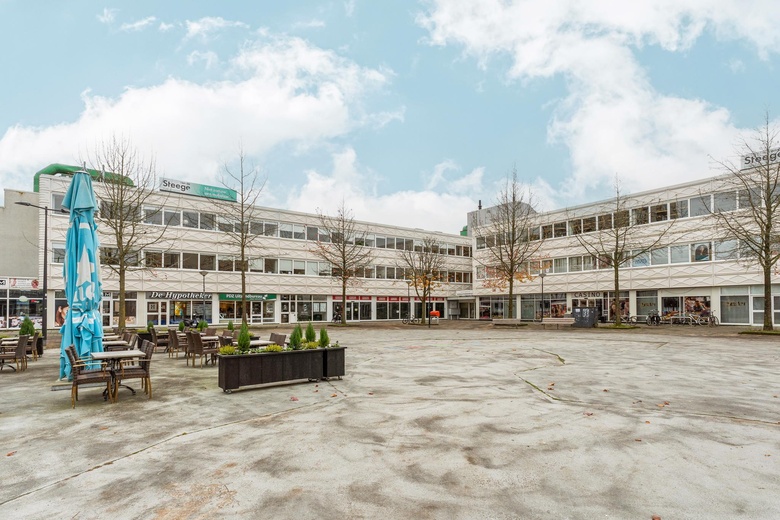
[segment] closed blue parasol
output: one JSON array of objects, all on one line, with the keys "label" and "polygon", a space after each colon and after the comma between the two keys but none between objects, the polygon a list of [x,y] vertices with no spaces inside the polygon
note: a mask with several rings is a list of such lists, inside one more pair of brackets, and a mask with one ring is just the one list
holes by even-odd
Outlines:
[{"label": "closed blue parasol", "polygon": [[60,363],[60,378],[71,377],[71,368],[65,349],[71,344],[75,346],[79,357],[87,356],[93,352],[103,352],[103,333],[101,315],[102,287],[100,279],[98,256],[99,246],[94,218],[94,213],[98,208],[90,176],[85,172],[76,172],[61,205],[70,210],[70,225],[67,232],[65,258],[63,271],[66,296],[69,306],[61,331],[62,337]]}]

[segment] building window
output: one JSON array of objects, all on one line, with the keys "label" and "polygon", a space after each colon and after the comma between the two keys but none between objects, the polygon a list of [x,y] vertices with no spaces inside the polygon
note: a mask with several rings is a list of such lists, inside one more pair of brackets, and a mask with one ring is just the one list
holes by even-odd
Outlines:
[{"label": "building window", "polygon": [[292,270],[293,265],[291,260],[290,260],[283,259],[279,260],[279,274],[292,274],[293,268]]},{"label": "building window", "polygon": [[182,223],[183,227],[197,229],[199,226],[199,213],[192,211],[182,211]]},{"label": "building window", "polygon": [[685,263],[690,262],[690,257],[689,246],[685,245],[679,245],[670,247],[671,257],[671,263]]},{"label": "building window", "polygon": [[164,220],[165,225],[171,227],[177,227],[181,225],[181,215],[180,211],[176,210],[171,210],[165,209],[163,214]]},{"label": "building window", "polygon": [[305,275],[306,273],[306,262],[302,260],[295,260],[293,264],[293,274],[298,275]]},{"label": "building window", "polygon": [[145,266],[152,268],[158,268],[162,266],[162,252],[145,251],[144,255],[145,259]]},{"label": "building window", "polygon": [[162,225],[162,212],[161,208],[144,208],[144,223],[152,225]]},{"label": "building window", "polygon": [[60,212],[63,208],[62,203],[64,199],[64,194],[52,193],[51,198],[51,207],[55,212]]},{"label": "building window", "polygon": [[213,214],[204,213],[200,215],[200,229],[207,230],[215,230],[215,222],[216,216]]},{"label": "building window", "polygon": [[183,252],[182,255],[182,269],[197,270],[199,267],[199,256],[197,253],[193,253]]},{"label": "building window", "polygon": [[541,227],[542,231],[542,238],[544,239],[548,239],[553,237],[553,234],[552,225],[545,225]]},{"label": "building window", "polygon": [[306,238],[305,231],[305,227],[302,225],[294,224],[293,227],[293,238],[299,240],[303,240]]},{"label": "building window", "polygon": [[690,216],[693,217],[708,215],[712,206],[711,199],[711,195],[703,195],[705,196],[695,197],[690,199]]},{"label": "building window", "polygon": [[279,224],[279,237],[282,238],[293,239],[293,228],[292,224],[284,223]]},{"label": "building window", "polygon": [[736,192],[725,192],[721,193],[716,193],[714,196],[714,212],[728,212],[736,210],[737,201],[736,196]]},{"label": "building window", "polygon": [[567,262],[567,258],[556,258],[553,262],[553,273],[566,273],[568,270]]},{"label": "building window", "polygon": [[266,258],[264,261],[264,272],[267,273],[277,273],[278,271],[278,262],[276,259],[272,259]]},{"label": "building window", "polygon": [[65,259],[65,243],[52,243],[52,262],[60,264],[64,263]]},{"label": "building window", "polygon": [[278,231],[279,227],[277,222],[264,222],[264,236],[274,237],[278,236]]},{"label": "building window", "polygon": [[742,296],[727,295],[727,296],[722,295],[720,300],[721,322],[732,324],[748,324],[750,316],[749,313],[749,296],[746,295]]},{"label": "building window", "polygon": [[738,257],[738,240],[726,240],[724,241],[716,241],[714,245],[714,260],[736,260]]},{"label": "building window", "polygon": [[234,271],[234,261],[233,257],[229,256],[224,256],[220,255],[218,258],[218,271]]},{"label": "building window", "polygon": [[634,257],[632,260],[632,267],[648,267],[650,264],[650,252],[639,252],[641,253],[634,252]]},{"label": "building window", "polygon": [[691,245],[691,262],[699,262],[710,261],[710,242],[704,243],[695,243]]},{"label": "building window", "polygon": [[635,225],[647,224],[649,220],[649,215],[647,207],[636,208],[632,209],[632,220]]},{"label": "building window", "polygon": [[598,226],[599,230],[612,229],[612,214],[605,214],[598,217]]},{"label": "building window", "polygon": [[650,213],[652,222],[659,222],[668,220],[668,204],[659,204],[651,207],[651,211]]},{"label": "building window", "polygon": [[569,230],[569,235],[573,235],[580,234],[582,231],[582,220],[580,219],[575,219],[577,220],[572,220],[568,222]]},{"label": "building window", "polygon": [[587,256],[583,256],[582,259],[582,269],[583,271],[587,271],[594,270],[595,266],[594,257],[589,255]]},{"label": "building window", "polygon": [[215,270],[216,266],[216,255],[208,255],[200,254],[200,269],[203,270],[211,271]]},{"label": "building window", "polygon": [[685,218],[688,217],[688,202],[689,201],[685,200],[670,202],[669,206],[670,216],[671,219]]},{"label": "building window", "polygon": [[217,229],[222,232],[233,232],[233,224],[231,219],[227,217],[221,216],[217,216]]},{"label": "building window", "polygon": [[180,255],[177,251],[176,253],[163,253],[163,267],[171,269],[178,269],[180,264]]},{"label": "building window", "polygon": [[585,233],[592,232],[596,231],[596,217],[582,218],[582,231]]},{"label": "building window", "polygon": [[665,247],[652,250],[650,254],[651,259],[651,263],[653,266],[658,265],[665,265],[669,263],[668,248]]},{"label": "building window", "polygon": [[567,236],[567,223],[565,222],[559,222],[554,224],[554,235],[556,238],[563,237]]}]

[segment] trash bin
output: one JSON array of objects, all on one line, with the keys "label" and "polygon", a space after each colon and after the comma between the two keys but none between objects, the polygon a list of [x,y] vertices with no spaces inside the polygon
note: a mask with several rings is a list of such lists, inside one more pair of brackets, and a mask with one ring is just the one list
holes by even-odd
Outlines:
[{"label": "trash bin", "polygon": [[575,319],[573,326],[581,328],[589,328],[596,327],[597,315],[597,309],[594,307],[575,307],[572,311],[572,315]]}]

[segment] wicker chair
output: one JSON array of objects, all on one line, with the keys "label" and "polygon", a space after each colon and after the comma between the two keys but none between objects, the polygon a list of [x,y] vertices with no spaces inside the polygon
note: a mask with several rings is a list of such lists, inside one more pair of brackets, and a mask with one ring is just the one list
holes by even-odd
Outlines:
[{"label": "wicker chair", "polygon": [[[24,371],[27,367],[27,350],[29,335],[20,335],[17,340],[17,344],[13,351],[0,353],[0,360],[3,364],[0,364],[0,369],[1,369],[8,365],[13,371]],[[15,362],[15,366],[7,362]]]},{"label": "wicker chair", "polygon": [[287,340],[287,336],[285,334],[271,333],[270,336],[270,341],[280,346],[284,347]]},{"label": "wicker chair", "polygon": [[65,349],[71,365],[72,381],[71,400],[73,409],[78,398],[78,387],[82,384],[103,383],[107,384],[105,392],[108,399],[115,401],[116,388],[112,388],[113,378],[105,363],[101,363],[97,369],[88,369],[87,366],[98,364],[94,361],[90,362],[78,358],[76,353],[75,346],[71,345]]},{"label": "wicker chair", "polygon": [[204,330],[204,334],[207,336],[215,336],[217,335],[217,331],[216,327],[208,327]]},{"label": "wicker chair", "polygon": [[178,359],[179,351],[183,349],[180,340],[179,331],[176,329],[169,329],[169,333],[168,340],[169,338],[168,352],[169,358],[174,356],[174,351]]},{"label": "wicker chair", "polygon": [[152,387],[150,375],[151,360],[155,349],[155,344],[147,340],[143,340],[139,348],[145,355],[144,357],[136,360],[127,360],[122,362],[115,374],[115,385],[118,386],[120,382],[129,379],[141,379],[141,387],[151,400],[152,395]]},{"label": "wicker chair", "polygon": [[41,335],[41,332],[35,332],[32,338],[28,340],[28,344],[26,350],[26,354],[32,357],[33,361],[37,361],[38,357],[38,351],[37,347],[38,339]]},{"label": "wicker chair", "polygon": [[214,365],[216,361],[216,355],[218,352],[218,348],[216,343],[204,344],[201,337],[198,333],[190,333],[193,341],[193,349],[192,353],[193,359],[193,368],[195,365],[195,356],[200,357],[201,367],[203,369],[203,361],[205,357],[208,365],[209,357]]},{"label": "wicker chair", "polygon": [[151,330],[152,341],[156,349],[163,347],[164,351],[168,351],[169,345],[169,338],[162,337],[158,337],[156,329],[152,327]]},{"label": "wicker chair", "polygon": [[189,331],[185,331],[186,337],[186,344],[184,349],[187,366],[191,357],[193,360],[193,366],[194,368],[194,363],[195,341],[194,336],[199,336],[198,332],[194,332],[187,330]]}]

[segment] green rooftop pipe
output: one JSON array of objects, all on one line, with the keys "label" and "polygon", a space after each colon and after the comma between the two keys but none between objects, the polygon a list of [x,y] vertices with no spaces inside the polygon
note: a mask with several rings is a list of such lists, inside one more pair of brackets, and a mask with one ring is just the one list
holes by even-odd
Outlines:
[{"label": "green rooftop pipe", "polygon": [[56,175],[58,174],[71,176],[78,171],[86,171],[96,181],[108,180],[109,181],[120,181],[127,185],[134,186],[133,180],[128,177],[109,172],[104,173],[96,170],[88,169],[84,169],[83,167],[60,164],[55,163],[48,166],[37,172],[34,177],[34,192],[39,192],[40,178],[41,175]]}]

